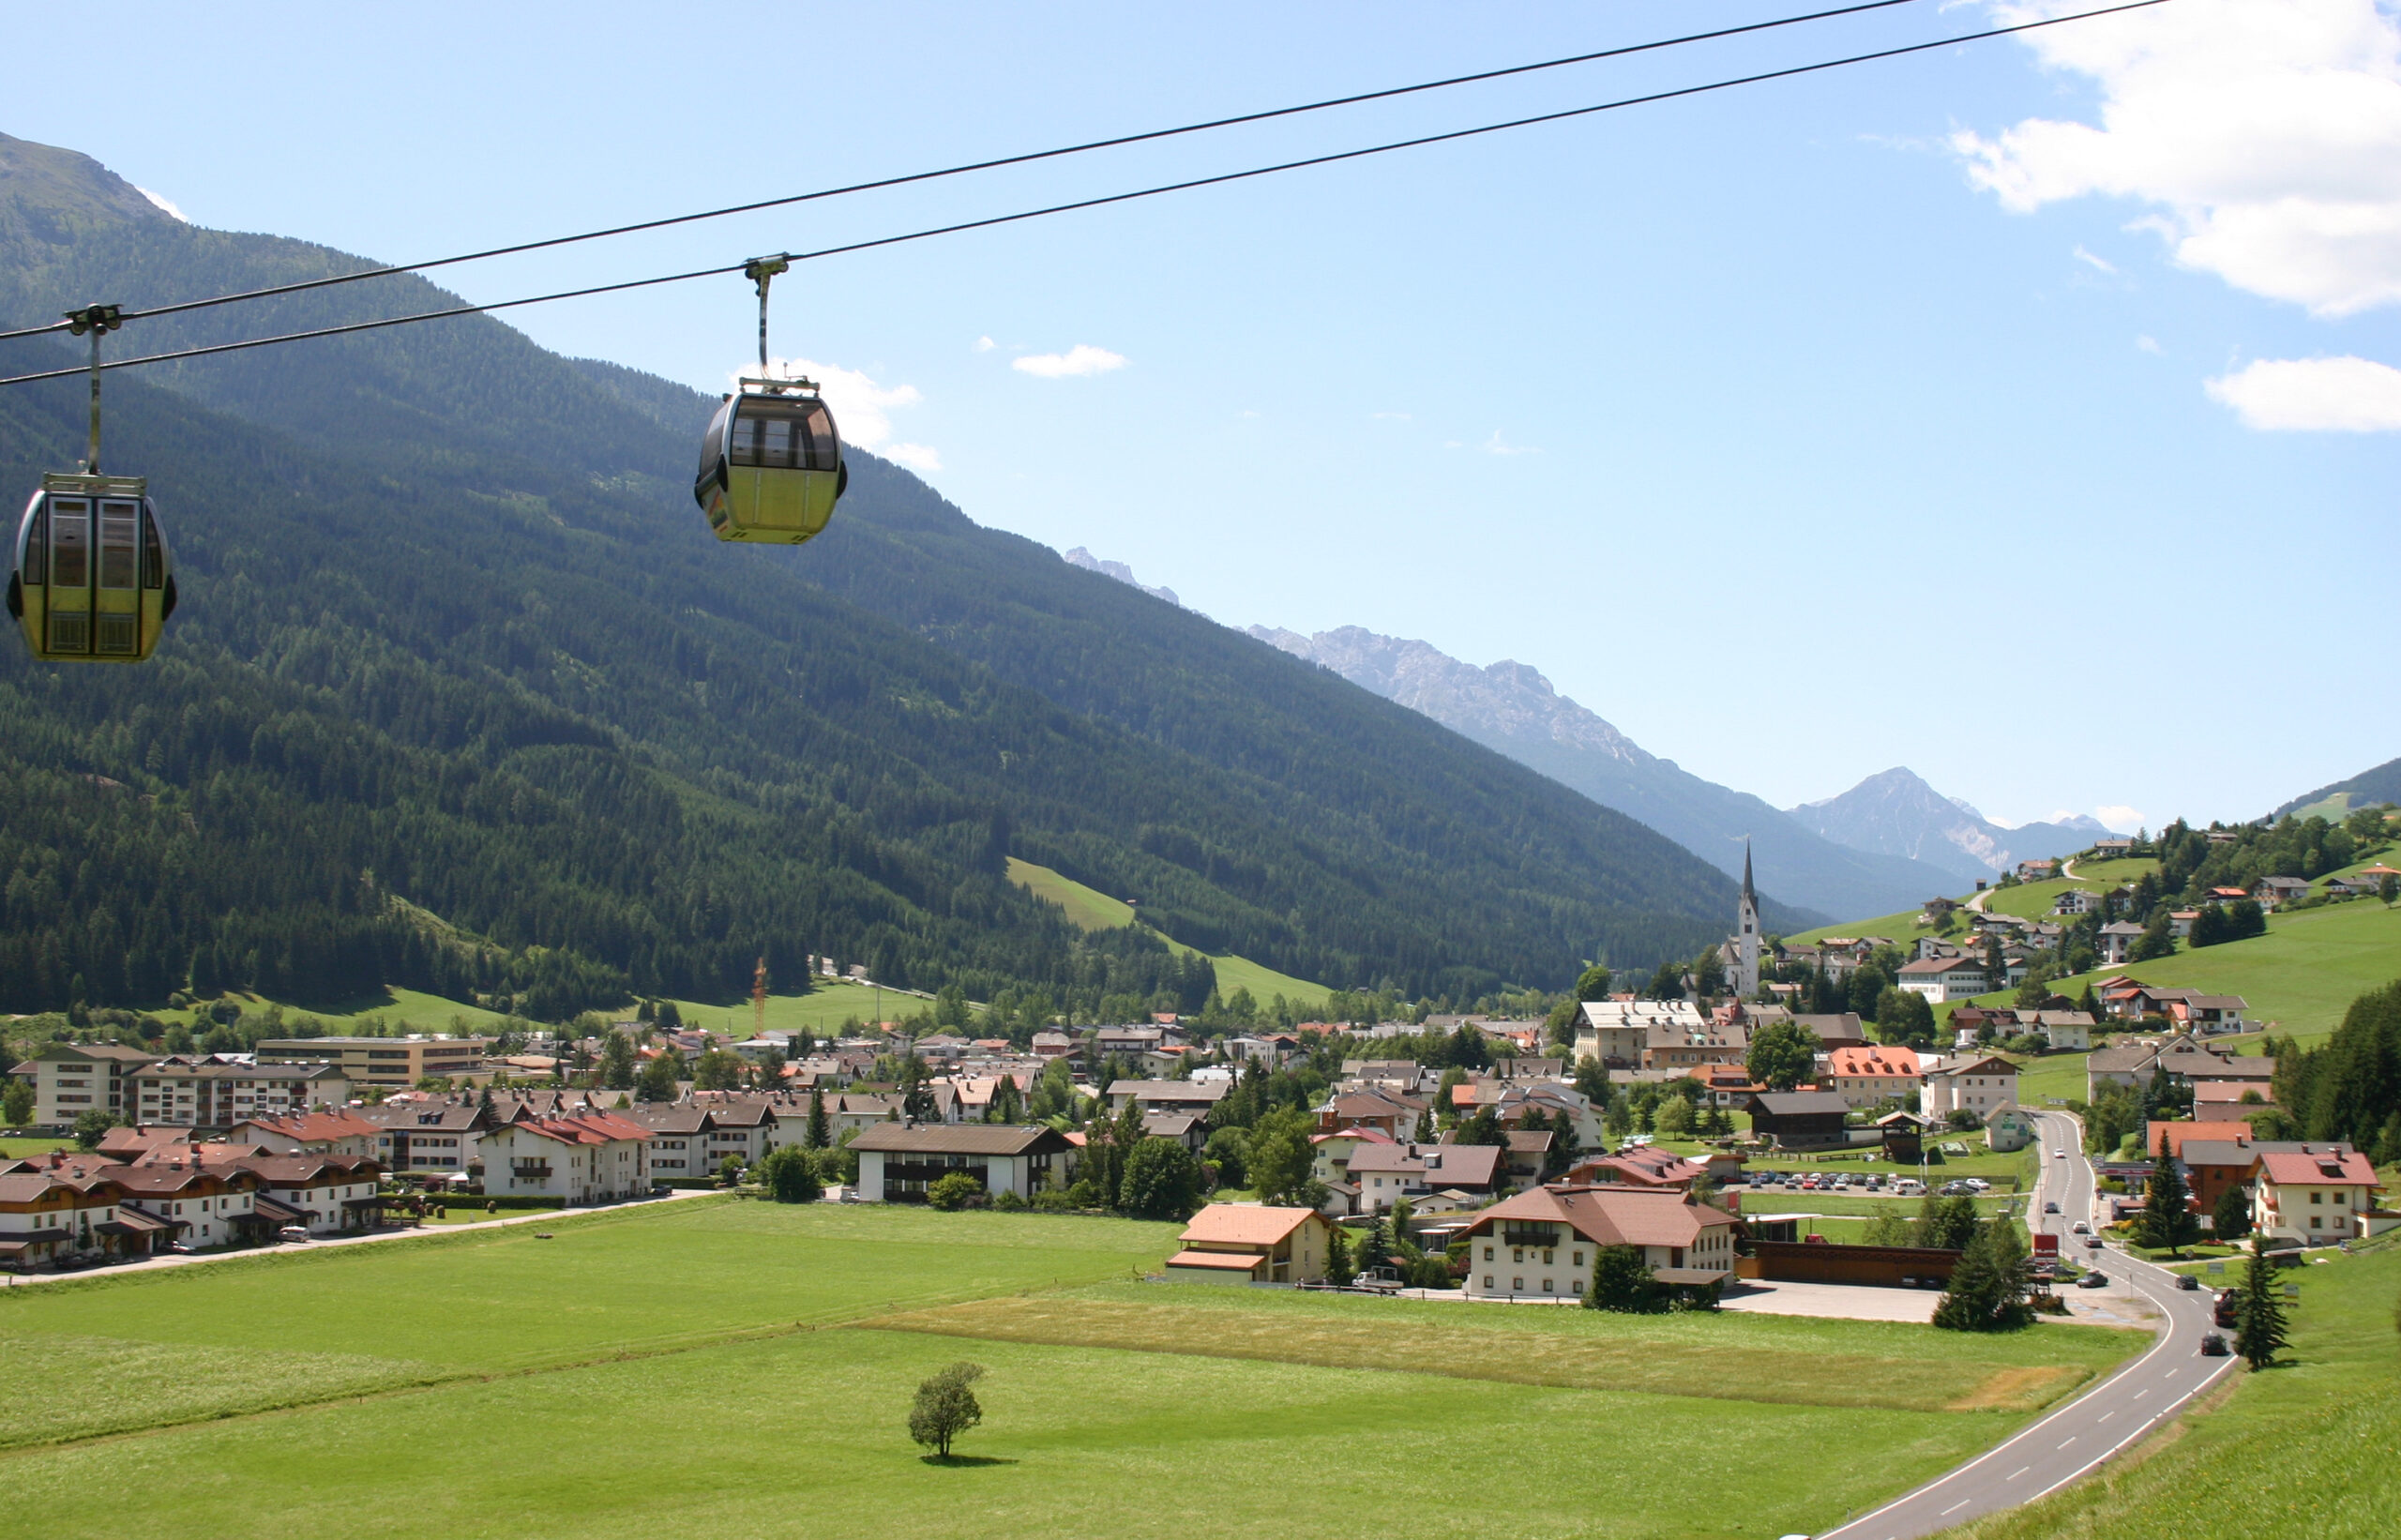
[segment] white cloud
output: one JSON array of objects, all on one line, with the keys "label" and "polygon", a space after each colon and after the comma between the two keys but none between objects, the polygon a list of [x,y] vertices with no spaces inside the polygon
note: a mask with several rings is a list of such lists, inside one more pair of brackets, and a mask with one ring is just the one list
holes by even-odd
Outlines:
[{"label": "white cloud", "polygon": [[[2100,88],[2099,123],[2029,119],[1990,137],[1966,130],[1951,137],[1973,181],[2017,213],[2089,194],[2124,198],[2161,211],[2137,222],[2167,238],[2180,265],[2215,275],[2238,288],[2334,317],[2401,301],[2401,24],[2374,0],[2182,0],[2178,4],[2031,33],[2024,38],[2046,65],[2091,78]],[[2083,0],[2040,0],[1994,8],[2013,23],[2083,8]]]},{"label": "white cloud", "polygon": [[988,352],[993,350],[996,344],[989,335],[980,336],[973,345],[973,351],[979,353]]},{"label": "white cloud", "polygon": [[1380,411],[1370,414],[1372,420],[1393,420],[1405,422],[1413,421],[1412,414],[1404,412]]},{"label": "white cloud", "polygon": [[2152,337],[2145,334],[2138,335],[2135,341],[2135,346],[2140,351],[2154,355],[2161,355],[2163,351],[2161,344]]},{"label": "white cloud", "polygon": [[2115,265],[2078,244],[2073,249],[2073,257],[2106,274],[2114,275],[2119,271]]},{"label": "white cloud", "polygon": [[2264,430],[2401,431],[2401,370],[2360,357],[2348,356],[2256,361],[2242,369],[2205,382],[2210,398],[2234,409],[2248,428]]},{"label": "white cloud", "polygon": [[159,193],[137,187],[136,190],[150,203],[180,222],[190,223],[189,219],[177,205]]},{"label": "white cloud", "polygon": [[1124,367],[1127,361],[1124,356],[1098,347],[1079,343],[1064,354],[1029,355],[1012,360],[1012,369],[1044,378],[1093,375],[1111,371]]},{"label": "white cloud", "polygon": [[814,360],[791,358],[775,360],[777,371],[815,380],[836,417],[843,440],[924,472],[942,469],[938,452],[928,445],[893,441],[889,411],[921,404],[922,397],[914,385],[883,386],[862,372]]},{"label": "white cloud", "polygon": [[2137,809],[2120,805],[2094,808],[2093,816],[2106,826],[2120,834],[2131,834],[2146,826],[2144,819]]},{"label": "white cloud", "polygon": [[1500,456],[1512,456],[1539,453],[1539,449],[1533,446],[1504,444],[1501,430],[1496,429],[1487,440],[1477,446],[1487,453]]}]

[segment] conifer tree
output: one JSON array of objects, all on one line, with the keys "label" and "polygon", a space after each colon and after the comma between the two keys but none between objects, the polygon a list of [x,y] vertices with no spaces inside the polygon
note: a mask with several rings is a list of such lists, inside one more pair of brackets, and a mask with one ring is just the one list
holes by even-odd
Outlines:
[{"label": "conifer tree", "polygon": [[2138,1227],[2138,1238],[2148,1246],[2167,1248],[2174,1254],[2197,1238],[2199,1231],[2197,1216],[2191,1213],[2188,1189],[2169,1152],[2171,1147],[2167,1130],[2162,1129],[2152,1170],[2146,1184],[2145,1207]]},{"label": "conifer tree", "polygon": [[831,1144],[830,1126],[822,1088],[812,1087],[808,1120],[804,1140],[806,1147],[813,1150],[826,1148]]},{"label": "conifer tree", "polygon": [[2237,1315],[2236,1350],[2255,1372],[2272,1366],[2279,1350],[2287,1344],[2287,1323],[2275,1291],[2274,1270],[2255,1235],[2244,1274],[2243,1293]]},{"label": "conifer tree", "polygon": [[1669,1308],[1665,1290],[1658,1284],[1640,1248],[1633,1246],[1602,1246],[1595,1252],[1593,1275],[1583,1305],[1588,1308],[1617,1313],[1663,1313]]}]

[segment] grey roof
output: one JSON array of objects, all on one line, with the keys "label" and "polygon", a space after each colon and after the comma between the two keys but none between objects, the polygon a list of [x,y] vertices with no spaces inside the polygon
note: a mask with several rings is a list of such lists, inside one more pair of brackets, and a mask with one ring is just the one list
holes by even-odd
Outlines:
[{"label": "grey roof", "polygon": [[1845,1116],[1850,1110],[1848,1101],[1838,1094],[1824,1092],[1793,1092],[1789,1093],[1758,1093],[1751,1097],[1751,1104],[1771,1115],[1778,1117],[1833,1113]]},{"label": "grey roof", "polygon": [[1175,1080],[1121,1080],[1110,1082],[1107,1092],[1109,1095],[1127,1095],[1144,1100],[1190,1101],[1218,1101],[1232,1090],[1231,1083],[1222,1081],[1200,1082]]},{"label": "grey roof", "polygon": [[1009,1155],[1063,1152],[1073,1148],[1062,1135],[1048,1125],[1021,1126],[999,1125],[872,1125],[857,1135],[848,1146],[854,1151],[911,1154],[916,1153]]}]

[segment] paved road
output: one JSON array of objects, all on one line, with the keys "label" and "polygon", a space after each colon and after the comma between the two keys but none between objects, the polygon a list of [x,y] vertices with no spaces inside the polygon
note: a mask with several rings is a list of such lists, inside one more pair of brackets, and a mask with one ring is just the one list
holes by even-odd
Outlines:
[{"label": "paved road", "polygon": [[[2086,1252],[2062,1241],[2063,1247],[2111,1276],[2113,1290],[2131,1290],[2160,1311],[2159,1336],[2152,1349],[2083,1395],[2048,1414],[1997,1447],[1858,1519],[1825,1532],[1820,1540],[1912,1540],[2033,1500],[2084,1475],[2152,1429],[2230,1369],[2236,1359],[2201,1357],[2198,1341],[2212,1327],[2210,1291],[2179,1290],[2173,1274],[2117,1252]],[[2077,1219],[2092,1220],[2093,1173],[2081,1154],[2078,1125],[2063,1113],[2038,1114],[2046,1154],[2030,1220],[2062,1233]],[[2059,1201],[2062,1212],[2054,1217],[2040,1211],[2047,1201]],[[2053,1159],[2047,1152],[2066,1149],[2066,1159]]]}]

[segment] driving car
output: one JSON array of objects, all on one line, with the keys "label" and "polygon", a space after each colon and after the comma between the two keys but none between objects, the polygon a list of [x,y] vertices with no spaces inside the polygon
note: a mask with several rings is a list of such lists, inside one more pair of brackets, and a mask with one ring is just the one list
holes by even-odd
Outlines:
[{"label": "driving car", "polygon": [[2096,1269],[2086,1273],[2078,1278],[2076,1287],[2084,1289],[2092,1289],[2107,1287],[2107,1276]]},{"label": "driving car", "polygon": [[2087,1233],[2084,1239],[2084,1246],[2091,1250],[2099,1250],[2103,1248],[2103,1241],[2098,1235]]},{"label": "driving car", "polygon": [[2047,1201],[2045,1205],[2044,1211],[2045,1215],[2059,1215],[2061,1211],[2058,1201]]},{"label": "driving car", "polygon": [[2084,1234],[2089,1232],[2089,1226],[2085,1220],[2077,1220],[2071,1225],[2071,1233]]},{"label": "driving car", "polygon": [[2229,1351],[2227,1341],[2220,1334],[2212,1332],[2205,1335],[2200,1343],[2200,1354],[2207,1356],[2227,1356]]},{"label": "driving car", "polygon": [[2052,1157],[2056,1159],[2062,1159],[2066,1158],[2066,1152],[2063,1148],[2052,1151]]},{"label": "driving car", "polygon": [[2198,1278],[2190,1274],[2179,1275],[2177,1287],[2182,1291],[2197,1291],[2200,1286]]}]

